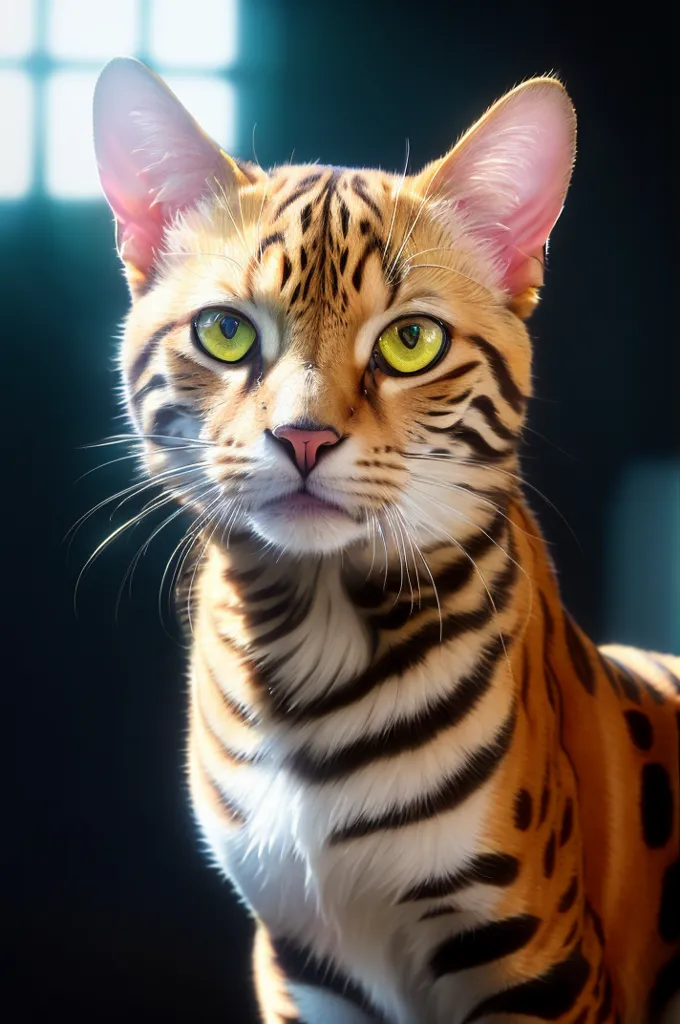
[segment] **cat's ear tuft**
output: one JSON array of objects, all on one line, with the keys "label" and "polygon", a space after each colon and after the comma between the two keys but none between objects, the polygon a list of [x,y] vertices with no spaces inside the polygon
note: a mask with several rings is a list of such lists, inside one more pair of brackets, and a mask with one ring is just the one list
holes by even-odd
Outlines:
[{"label": "cat's ear tuft", "polygon": [[576,146],[576,121],[573,106],[563,86],[554,78],[537,78],[517,87],[492,106],[445,157],[427,166],[420,176],[420,185],[431,195],[446,198],[462,214],[463,224],[483,245],[498,268],[499,284],[510,294],[514,306],[525,315],[536,301],[537,289],[543,282],[543,256],[549,235],[561,212],[570,180]]},{"label": "cat's ear tuft", "polygon": [[177,213],[193,204],[218,183],[227,190],[250,181],[239,168],[202,130],[161,79],[143,64],[131,58],[118,58],[108,63],[101,73],[94,93],[94,143],[101,185],[116,218],[118,250],[125,264],[130,284],[133,290],[145,281],[162,246],[164,231]]}]

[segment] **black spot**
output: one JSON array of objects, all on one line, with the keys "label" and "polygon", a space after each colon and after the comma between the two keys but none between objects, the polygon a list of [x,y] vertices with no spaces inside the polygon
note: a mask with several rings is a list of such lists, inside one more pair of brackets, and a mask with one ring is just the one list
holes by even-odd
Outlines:
[{"label": "black spot", "polygon": [[299,296],[302,283],[298,282],[295,287],[291,296],[290,303],[291,307],[297,300]]},{"label": "black spot", "polygon": [[514,815],[515,827],[524,832],[530,827],[533,813],[533,801],[531,795],[528,790],[523,788],[518,791],[515,798]]},{"label": "black spot", "polygon": [[303,245],[300,248],[300,265],[302,271],[306,268],[308,259],[306,251]]},{"label": "black spot", "polygon": [[543,863],[544,861],[544,873],[546,878],[551,878],[554,873],[556,856],[556,839],[554,831],[545,845]]},{"label": "black spot", "polygon": [[336,269],[334,262],[331,261],[330,266],[331,282],[331,286],[332,294],[333,298],[337,297],[338,291],[338,277]]},{"label": "black spot", "polygon": [[564,846],[568,841],[572,833],[573,827],[573,803],[571,798],[567,798],[565,803],[560,834],[560,846]]},{"label": "black spot", "polygon": [[573,905],[576,899],[578,892],[578,877],[574,875],[568,887],[562,895],[558,904],[558,911],[561,913],[566,913]]},{"label": "black spot", "polygon": [[341,254],[339,264],[340,275],[344,274],[347,262],[349,251],[346,247]]},{"label": "black spot", "polygon": [[590,695],[594,695],[596,688],[596,677],[586,648],[582,639],[569,615],[565,614],[564,621],[565,638],[569,652],[577,677],[579,681]]},{"label": "black spot", "polygon": [[676,860],[673,864],[669,865],[664,874],[658,923],[659,933],[664,941],[670,944],[680,940],[680,860]]},{"label": "black spot", "polygon": [[300,215],[301,230],[304,235],[310,226],[312,215],[312,204],[308,203],[303,208]]},{"label": "black spot", "polygon": [[282,291],[286,283],[289,278],[292,271],[292,265],[290,260],[288,256],[284,254],[283,259],[282,272],[281,289]]},{"label": "black spot", "polygon": [[649,751],[653,743],[653,727],[648,717],[640,711],[632,710],[626,710],[624,715],[631,739],[635,746],[644,751]]},{"label": "black spot", "polygon": [[469,1024],[495,1014],[511,1014],[536,1017],[545,1020],[556,1021],[575,1006],[586,984],[590,973],[590,965],[578,946],[566,959],[554,965],[545,974],[502,991],[484,1000],[473,1009],[464,1020],[463,1024]]},{"label": "black spot", "polygon": [[578,926],[578,921],[574,921],[564,941],[563,945],[565,948],[571,945],[577,933],[579,925]]},{"label": "black spot", "polygon": [[370,221],[363,219],[360,222],[359,228],[361,235],[365,235],[369,232],[370,228]]},{"label": "black spot", "polygon": [[643,834],[646,845],[653,849],[663,847],[670,838],[673,826],[673,794],[668,773],[664,766],[659,763],[651,763],[643,766],[641,781],[640,807]]},{"label": "black spot", "polygon": [[445,975],[487,964],[516,952],[528,944],[536,933],[541,922],[540,918],[530,915],[519,915],[514,917],[489,923],[455,935],[447,939],[438,946],[430,960],[430,967],[436,980]]}]

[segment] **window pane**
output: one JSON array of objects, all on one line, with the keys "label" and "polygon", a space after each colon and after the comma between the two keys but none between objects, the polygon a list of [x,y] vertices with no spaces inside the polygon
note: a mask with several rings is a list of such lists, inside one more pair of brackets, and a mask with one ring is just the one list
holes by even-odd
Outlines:
[{"label": "window pane", "polygon": [[139,0],[64,0],[50,0],[48,12],[47,48],[55,57],[99,61],[118,56],[133,55],[138,47],[139,13]]},{"label": "window pane", "polygon": [[234,86],[214,76],[163,75],[169,86],[205,131],[209,135],[227,151],[235,147],[236,141],[236,98]]},{"label": "window pane", "polygon": [[92,138],[92,99],[97,72],[65,71],[55,73],[48,78],[46,124],[47,133],[45,178],[48,193],[63,198],[85,198],[101,195],[96,168]]},{"label": "window pane", "polygon": [[35,45],[35,0],[0,0],[0,58],[15,58],[25,56],[33,50]]},{"label": "window pane", "polygon": [[0,162],[0,198],[16,198],[25,194],[32,184],[34,132],[33,115],[33,86],[26,73],[14,70],[0,70],[0,136],[3,144]]},{"label": "window pane", "polygon": [[160,63],[191,67],[224,67],[234,62],[237,50],[237,0],[158,0],[151,0],[149,52],[152,59]]}]

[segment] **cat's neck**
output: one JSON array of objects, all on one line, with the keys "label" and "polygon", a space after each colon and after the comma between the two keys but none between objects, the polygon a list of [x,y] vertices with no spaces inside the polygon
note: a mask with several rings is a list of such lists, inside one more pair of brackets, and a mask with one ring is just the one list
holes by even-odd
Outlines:
[{"label": "cat's neck", "polygon": [[370,545],[334,556],[301,558],[262,549],[261,542],[249,535],[232,536],[229,547],[211,546],[195,589],[198,622],[249,667],[250,697],[257,707],[265,701],[277,716],[289,714],[291,721],[308,706],[315,712],[351,703],[381,682],[440,649],[447,654],[446,685],[454,684],[477,661],[483,649],[496,665],[504,658],[512,675],[508,649],[525,629],[531,598],[532,565],[536,554],[528,542],[533,523],[527,528],[521,507],[510,504],[489,511],[481,527],[471,523],[468,534],[426,550]]}]

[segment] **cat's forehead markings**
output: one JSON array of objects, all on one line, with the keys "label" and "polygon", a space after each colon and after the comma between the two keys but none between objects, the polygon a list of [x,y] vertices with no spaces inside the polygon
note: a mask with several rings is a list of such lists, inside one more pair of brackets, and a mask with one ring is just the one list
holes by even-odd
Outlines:
[{"label": "cat's forehead markings", "polygon": [[262,252],[276,245],[279,259],[278,290],[287,308],[299,318],[322,312],[336,321],[346,324],[351,292],[359,297],[364,283],[367,263],[375,253],[381,258],[384,252],[384,225],[386,213],[378,203],[391,192],[386,176],[366,175],[356,170],[332,167],[301,168],[297,175],[286,170],[284,188],[276,175],[271,199],[264,205]]}]

